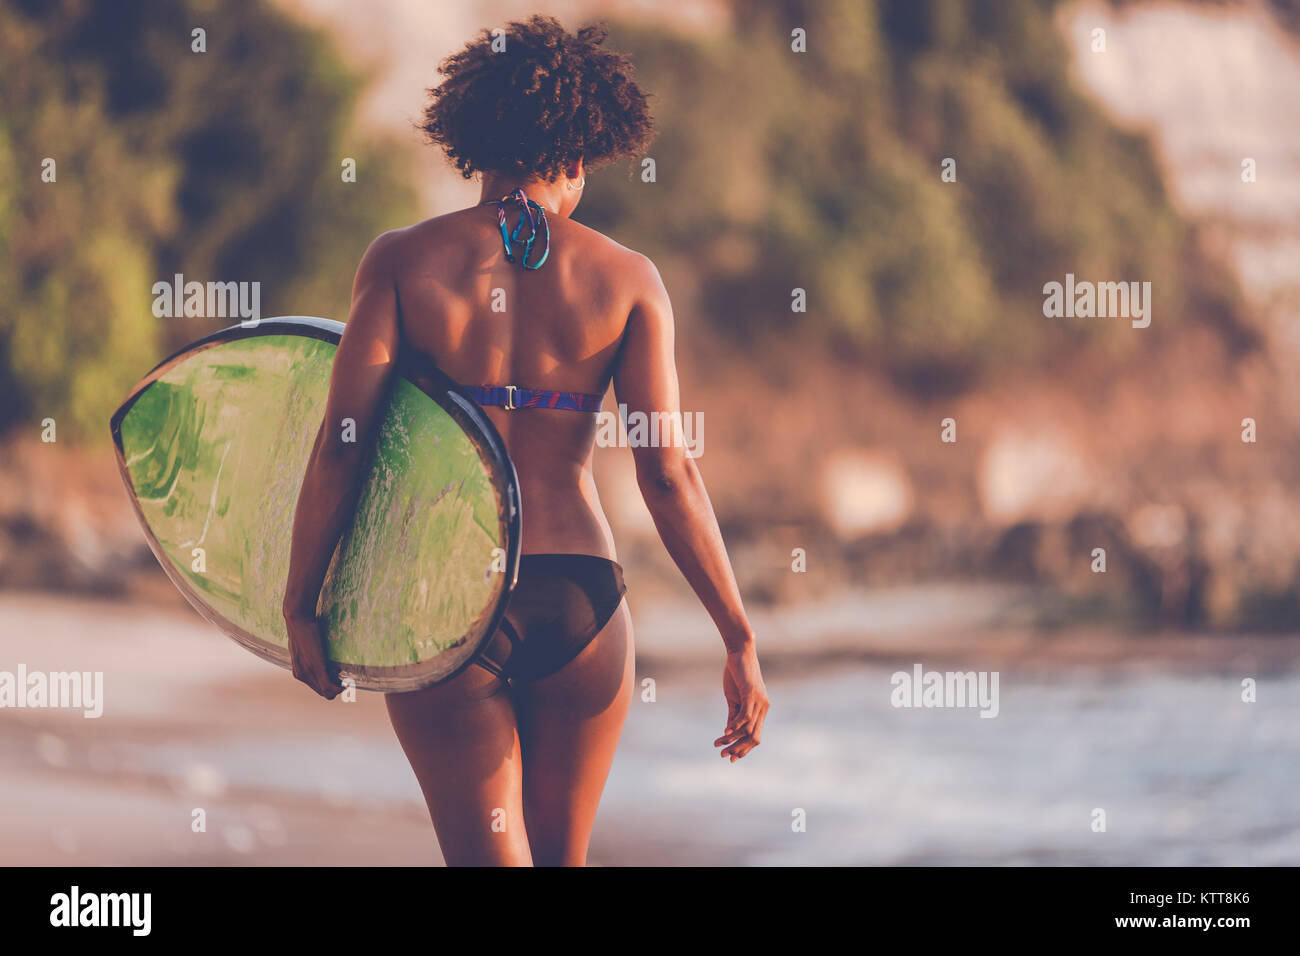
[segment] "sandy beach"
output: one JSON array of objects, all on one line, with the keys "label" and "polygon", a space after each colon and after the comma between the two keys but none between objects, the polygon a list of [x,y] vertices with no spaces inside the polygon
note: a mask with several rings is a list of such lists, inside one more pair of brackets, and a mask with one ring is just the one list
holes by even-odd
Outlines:
[{"label": "sandy beach", "polygon": [[[713,643],[691,643],[690,612],[662,610],[642,615],[638,677],[655,679],[655,702],[637,700],[608,786],[591,853],[592,864],[1293,864],[1300,861],[1300,811],[1288,797],[1300,759],[1300,675],[1295,638],[1063,635],[1036,637],[1012,630],[908,628],[888,607],[934,606],[937,591],[917,595],[882,595],[861,605],[855,651],[837,639],[834,613],[796,642],[768,618],[773,715],[763,747],[737,766],[718,761],[709,747],[723,719]],[[0,841],[7,864],[176,865],[430,865],[442,862],[413,777],[392,735],[380,696],[361,692],[355,703],[321,702],[279,670],[242,651],[185,609],[12,593],[0,596],[1,669],[103,671],[105,713],[96,720],[68,710],[0,710],[0,757],[8,771],[0,799]],[[997,719],[981,719],[974,710],[920,710],[890,706],[890,675],[914,665],[999,671],[1002,691]],[[1240,701],[1240,680],[1258,678],[1258,702]],[[1091,832],[1090,812],[1106,808],[1108,832]],[[799,809],[807,813],[807,832],[794,832],[790,823]],[[206,813],[206,833],[190,828],[195,808]],[[982,609],[964,601],[974,616],[993,613],[995,596]]]}]

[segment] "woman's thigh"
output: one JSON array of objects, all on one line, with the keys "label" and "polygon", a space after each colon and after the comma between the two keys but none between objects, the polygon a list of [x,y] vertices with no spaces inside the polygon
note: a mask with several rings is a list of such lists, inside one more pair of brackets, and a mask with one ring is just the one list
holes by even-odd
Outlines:
[{"label": "woman's thigh", "polygon": [[471,666],[451,681],[419,691],[385,696],[392,725],[420,784],[447,865],[529,865],[531,861],[523,807],[521,750],[514,705],[503,683],[479,667]]},{"label": "woman's thigh", "polygon": [[528,835],[536,865],[584,865],[597,808],[629,709],[634,680],[634,647],[630,614],[625,600],[594,640],[579,655],[554,674],[512,690],[522,743],[524,804]]}]

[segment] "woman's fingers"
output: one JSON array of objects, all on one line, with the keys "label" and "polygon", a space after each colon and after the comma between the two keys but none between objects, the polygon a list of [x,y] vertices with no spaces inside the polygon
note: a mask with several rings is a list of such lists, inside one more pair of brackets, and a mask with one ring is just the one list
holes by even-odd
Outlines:
[{"label": "woman's fingers", "polygon": [[744,707],[739,715],[730,719],[723,735],[713,742],[715,747],[725,746],[721,756],[729,756],[734,760],[744,756],[760,743],[762,726],[770,705],[765,701],[755,701]]},{"label": "woman's fingers", "polygon": [[330,701],[341,692],[342,688],[329,673],[326,666],[322,663],[315,677],[314,687],[319,694]]},{"label": "woman's fingers", "polygon": [[334,676],[330,664],[323,657],[323,638],[317,621],[302,622],[297,620],[288,622],[291,668],[293,676],[325,699],[332,700],[344,689]]},{"label": "woman's fingers", "polygon": [[732,757],[733,760],[743,756],[753,749],[759,742],[752,734],[742,734],[732,739],[720,754],[724,757]]},{"label": "woman's fingers", "polygon": [[723,748],[719,755],[734,762],[746,755],[759,744],[762,727],[770,704],[755,660],[729,654],[724,670],[723,687],[728,706],[728,714],[723,735],[714,741],[714,746]]},{"label": "woman's fingers", "polygon": [[745,715],[731,724],[727,730],[729,734],[748,736],[752,735],[756,729],[753,718],[749,715]]},{"label": "woman's fingers", "polygon": [[724,735],[716,739],[713,745],[716,747],[733,743],[745,736],[743,732],[739,731],[733,731],[729,730],[724,732]]},{"label": "woman's fingers", "polygon": [[325,699],[331,700],[339,694],[343,688],[330,677],[323,664],[302,668],[296,662],[293,668],[293,676]]},{"label": "woman's fingers", "polygon": [[746,710],[730,720],[725,731],[731,733],[748,733],[751,728],[751,718],[747,710]]},{"label": "woman's fingers", "polygon": [[757,706],[751,717],[747,717],[740,727],[729,731],[726,735],[715,742],[715,746],[726,745],[721,752],[721,757],[730,758],[732,763],[745,756],[761,743],[761,734],[762,726],[769,708],[769,704],[765,702]]},{"label": "woman's fingers", "polygon": [[751,738],[745,737],[722,751],[721,756],[725,758],[730,758],[730,762],[734,762],[747,754],[753,748],[754,744]]}]

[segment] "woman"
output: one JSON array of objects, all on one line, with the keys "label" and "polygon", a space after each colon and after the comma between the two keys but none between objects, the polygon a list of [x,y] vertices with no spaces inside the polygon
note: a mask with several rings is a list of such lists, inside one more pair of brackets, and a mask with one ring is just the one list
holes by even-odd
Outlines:
[{"label": "woman", "polygon": [[[493,37],[487,32],[444,62],[422,127],[467,177],[481,174],[483,203],[382,235],[368,248],[357,270],[350,317],[337,352],[324,422],[307,468],[297,510],[284,609],[295,676],[329,700],[341,690],[325,658],[315,607],[330,557],[356,503],[364,435],[378,423],[401,350],[413,350],[471,389],[499,430],[518,472],[523,516],[523,558],[504,622],[481,660],[445,684],[386,697],[391,721],[422,788],[447,864],[583,865],[598,803],[629,708],[634,678],[632,633],[620,566],[591,472],[597,408],[610,382],[630,412],[680,414],[670,302],[653,263],[570,218],[581,198],[587,168],[638,152],[649,142],[653,124],[626,57],[602,49],[604,31],[590,27],[569,35],[553,18],[533,17]],[[666,548],[717,625],[726,649],[723,683],[729,718],[715,745],[733,763],[758,745],[768,705],[754,642],[712,508],[695,464],[678,441],[634,449],[639,487]],[[354,419],[357,441],[341,441],[344,418]]]}]

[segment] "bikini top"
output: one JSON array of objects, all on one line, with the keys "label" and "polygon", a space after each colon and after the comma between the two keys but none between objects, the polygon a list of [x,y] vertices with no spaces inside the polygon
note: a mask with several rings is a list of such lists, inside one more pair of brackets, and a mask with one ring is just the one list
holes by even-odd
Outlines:
[{"label": "bikini top", "polygon": [[[499,225],[506,259],[513,264],[516,260],[513,247],[521,244],[523,248],[518,260],[525,270],[536,270],[543,265],[549,254],[549,231],[543,206],[528,198],[521,186],[502,198],[484,204],[497,206]],[[497,406],[510,410],[521,408],[543,408],[589,412],[600,412],[603,395],[525,388],[512,385],[498,386],[483,385],[466,387],[471,396],[478,404]],[[509,230],[506,220],[506,209],[513,204],[521,208],[520,218],[513,231]],[[544,242],[541,256],[532,265],[528,261],[535,240],[540,233]],[[528,224],[527,239],[521,239],[520,234],[526,221]]]},{"label": "bikini top", "polygon": [[[513,250],[513,246],[522,244],[524,249],[519,263],[527,270],[538,270],[545,262],[549,254],[549,231],[544,208],[539,204],[528,198],[522,187],[518,187],[509,194],[498,200],[489,201],[483,204],[496,206],[498,210],[498,222],[507,261],[514,263],[516,259]],[[506,210],[509,205],[521,206],[521,214],[513,232],[509,232],[506,220]],[[543,250],[539,259],[530,265],[527,258],[540,231],[544,241]],[[520,234],[526,221],[530,227],[525,241],[520,239]]]}]

